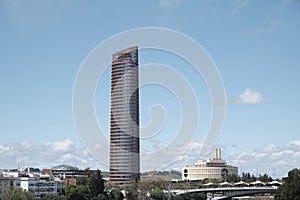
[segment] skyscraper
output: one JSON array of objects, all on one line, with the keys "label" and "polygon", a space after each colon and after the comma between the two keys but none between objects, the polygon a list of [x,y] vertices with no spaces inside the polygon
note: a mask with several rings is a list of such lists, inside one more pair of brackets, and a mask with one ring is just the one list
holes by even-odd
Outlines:
[{"label": "skyscraper", "polygon": [[116,53],[112,56],[111,90],[111,101],[110,124],[110,176],[109,174],[110,181],[117,183],[124,183],[133,180],[140,180],[140,161],[139,122],[139,93],[138,62],[138,47],[134,46],[120,51]]}]

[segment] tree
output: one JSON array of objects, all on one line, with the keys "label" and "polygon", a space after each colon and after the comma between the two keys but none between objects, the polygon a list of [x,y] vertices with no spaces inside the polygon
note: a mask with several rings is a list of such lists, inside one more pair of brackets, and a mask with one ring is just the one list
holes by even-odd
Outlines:
[{"label": "tree", "polygon": [[288,176],[285,180],[284,184],[282,185],[276,190],[275,195],[275,200],[300,200],[300,169],[294,169],[288,172]]},{"label": "tree", "polygon": [[91,197],[96,197],[100,194],[103,194],[104,190],[104,181],[102,177],[101,172],[100,170],[96,170],[96,172],[93,172],[89,174],[87,181],[87,186],[89,189]]},{"label": "tree", "polygon": [[164,179],[160,178],[152,178],[150,179],[144,180],[140,182],[139,183],[139,189],[143,191],[150,191],[156,188],[163,190],[163,189],[167,189],[168,187],[168,181]]},{"label": "tree", "polygon": [[104,181],[100,170],[97,170],[95,171],[88,168],[86,168],[83,173],[84,176],[80,177],[77,181],[77,185],[87,186],[85,187],[87,187],[89,191],[89,195],[90,199],[92,199],[98,197],[99,194],[103,194],[104,192]]},{"label": "tree", "polygon": [[32,194],[31,193],[20,188],[16,188],[18,189],[9,189],[4,192],[3,196],[3,200],[33,200],[34,198]]},{"label": "tree", "polygon": [[155,200],[160,200],[167,199],[167,195],[163,192],[163,190],[159,188],[155,188],[154,190],[150,192],[150,197]]},{"label": "tree", "polygon": [[182,194],[175,197],[176,200],[206,200],[207,198],[205,193],[184,193],[186,194]]},{"label": "tree", "polygon": [[70,185],[65,187],[65,194],[67,198],[67,200],[88,200],[90,195],[89,194],[89,188],[87,186],[79,185]]},{"label": "tree", "polygon": [[230,174],[226,177],[226,181],[229,182],[237,182],[241,180],[241,178],[235,174]]},{"label": "tree", "polygon": [[123,200],[124,198],[124,196],[122,192],[118,189],[113,189],[110,194],[110,199],[117,200]]},{"label": "tree", "polygon": [[132,181],[126,185],[125,184],[125,188],[124,188],[126,192],[126,199],[134,200],[138,200],[139,198],[138,187],[138,183],[134,181]]},{"label": "tree", "polygon": [[48,196],[41,198],[41,200],[66,200],[68,199],[64,196]]},{"label": "tree", "polygon": [[108,198],[107,194],[103,193],[105,194],[100,194],[94,199],[97,200],[109,200],[109,196]]},{"label": "tree", "polygon": [[269,182],[273,181],[272,177],[266,174],[266,173],[263,175],[259,175],[258,180],[262,181],[263,182]]}]

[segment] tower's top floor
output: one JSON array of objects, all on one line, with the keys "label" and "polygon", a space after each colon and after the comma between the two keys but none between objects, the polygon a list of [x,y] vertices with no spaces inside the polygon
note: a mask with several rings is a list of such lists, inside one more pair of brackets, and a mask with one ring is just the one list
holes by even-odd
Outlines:
[{"label": "tower's top floor", "polygon": [[124,62],[128,62],[128,61],[132,62],[136,64],[138,64],[138,46],[132,46],[134,47],[130,47],[117,52],[116,53],[112,55],[112,59],[113,65],[116,64],[118,64]]}]

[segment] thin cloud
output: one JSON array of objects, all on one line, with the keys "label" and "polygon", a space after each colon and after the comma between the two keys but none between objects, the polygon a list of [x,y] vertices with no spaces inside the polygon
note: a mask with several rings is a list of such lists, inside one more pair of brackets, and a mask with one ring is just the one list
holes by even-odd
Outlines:
[{"label": "thin cloud", "polygon": [[76,166],[82,169],[89,167],[94,168],[101,168],[97,160],[94,159],[91,155],[87,153],[83,147],[76,148],[75,143],[72,139],[67,138],[67,139],[61,141],[49,142],[42,144],[35,144],[25,141],[16,144],[10,145],[0,145],[0,162],[1,164],[0,169],[8,169],[17,168],[20,166],[27,167],[50,168],[60,164],[64,164]]},{"label": "thin cloud", "polygon": [[[66,139],[66,140],[43,144],[35,144],[26,142],[26,150],[22,146],[23,142],[12,145],[0,145],[0,163],[2,163],[1,168],[4,169],[16,168],[21,165],[23,167],[38,167],[42,169],[46,167],[50,168],[60,164],[75,165],[82,169],[89,167],[93,169],[98,168],[107,172],[108,169],[104,167],[90,154],[82,147],[75,148],[75,144],[70,152],[62,151],[56,151],[55,153],[51,147],[50,149],[48,144],[67,143],[69,142],[65,142],[72,139]],[[274,178],[286,176],[288,171],[300,165],[300,140],[288,141],[285,145],[277,146],[279,145],[270,144],[250,152],[242,152],[237,149],[235,154],[229,155],[226,151],[226,146],[223,147],[224,153],[223,159],[229,164],[238,166],[240,171],[238,172],[249,172],[255,175],[266,173]],[[182,167],[186,165],[195,163],[200,159],[206,159],[214,156],[212,151],[209,156],[201,157],[200,152],[203,145],[202,143],[195,142],[192,145],[188,144],[183,144],[172,146],[167,150],[162,150],[158,156],[150,153],[141,155],[141,165],[142,171],[149,171],[154,169],[163,170],[168,170],[173,169],[181,171]],[[169,163],[164,163],[164,160],[168,160],[169,157],[173,157],[174,161],[169,165],[165,165]],[[173,156],[180,152],[184,152],[187,147],[189,147],[185,153],[180,156],[176,157]],[[153,160],[158,160],[161,162],[153,162]]]},{"label": "thin cloud", "polygon": [[51,143],[50,143],[45,144],[50,147],[53,151],[58,152],[64,152],[72,150],[75,144],[73,140],[69,139],[65,139],[64,141],[59,141]]},{"label": "thin cloud", "polygon": [[282,146],[278,146],[271,144],[256,150],[252,152],[242,152],[236,155],[232,155],[227,157],[228,162],[236,165],[245,172],[249,172],[255,174],[254,175],[267,173],[269,175],[275,178],[280,178],[286,176],[289,171],[294,168],[300,166],[300,155],[299,151],[300,147],[300,140],[294,140],[296,141],[291,141],[286,144]]},{"label": "thin cloud", "polygon": [[262,94],[258,92],[255,92],[247,88],[244,92],[236,97],[230,99],[227,101],[231,103],[248,104],[258,104],[262,103],[266,101]]},{"label": "thin cloud", "polygon": [[247,3],[248,5],[248,0],[235,0],[234,2],[233,0],[233,5],[228,15],[231,16],[235,14],[241,9],[245,7],[246,7]]},{"label": "thin cloud", "polygon": [[[238,166],[239,168],[239,173],[245,172],[249,172],[255,175],[263,174],[266,173],[274,178],[279,178],[287,176],[288,171],[296,167],[300,166],[300,140],[296,140],[288,142],[284,145],[278,146],[280,145],[269,144],[261,148],[255,150],[251,152],[237,152],[234,154],[229,155],[226,153],[226,149],[223,148],[224,154],[226,156],[222,156],[227,162],[228,164]],[[194,143],[190,149],[175,162],[170,168],[179,170],[180,172],[184,165],[192,164],[201,159],[208,159],[206,158],[199,157],[199,149],[195,151],[195,147],[200,147],[202,145],[199,143]],[[210,157],[214,156],[212,151]]]},{"label": "thin cloud", "polygon": [[[300,165],[300,139],[295,141],[291,141],[284,145],[278,146],[271,144],[255,150],[251,152],[238,152],[232,155],[226,155],[226,151],[223,157],[227,162],[228,164],[235,165],[239,167],[239,173],[245,172],[249,172],[255,175],[260,174],[266,173],[274,178],[279,178],[283,177],[287,175],[288,171]],[[193,143],[192,147],[183,155],[168,168],[175,169],[181,171],[182,167],[185,165],[196,163],[195,162],[200,159],[208,159],[199,156],[199,151],[202,144],[200,143]],[[209,157],[213,157],[213,151]],[[196,149],[193,147],[198,147]]]}]

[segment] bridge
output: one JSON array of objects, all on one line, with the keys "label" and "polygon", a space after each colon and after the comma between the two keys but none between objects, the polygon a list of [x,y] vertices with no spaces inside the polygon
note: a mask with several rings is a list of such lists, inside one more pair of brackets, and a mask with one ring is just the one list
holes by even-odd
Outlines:
[{"label": "bridge", "polygon": [[189,189],[185,189],[171,190],[172,194],[178,195],[188,193],[193,193],[200,192],[216,194],[217,193],[222,193],[223,196],[215,197],[210,198],[213,200],[230,199],[234,198],[235,197],[258,194],[262,193],[266,194],[267,193],[273,194],[276,190],[278,186],[264,186],[260,187],[255,186],[251,187],[225,187],[209,188]]}]

